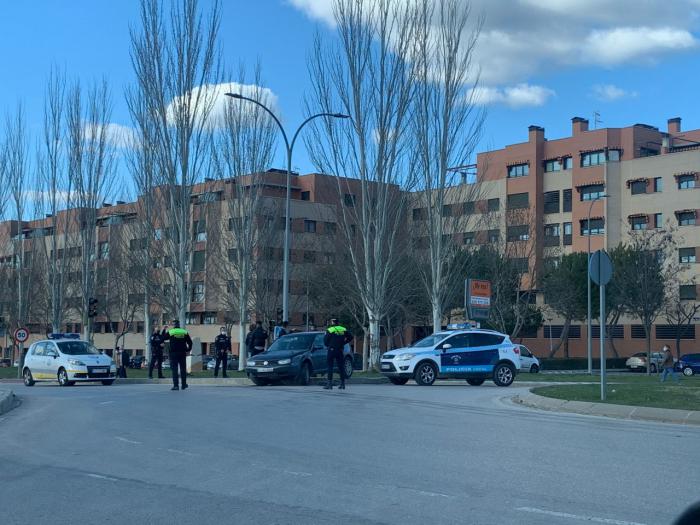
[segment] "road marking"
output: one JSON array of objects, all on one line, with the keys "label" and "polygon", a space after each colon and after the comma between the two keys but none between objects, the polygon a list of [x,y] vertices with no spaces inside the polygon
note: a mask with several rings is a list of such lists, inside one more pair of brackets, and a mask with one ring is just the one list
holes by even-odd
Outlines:
[{"label": "road marking", "polygon": [[197,454],[186,451],[176,449],[172,449],[170,448],[165,450],[168,452],[181,454],[191,456],[196,456]]},{"label": "road marking", "polygon": [[297,476],[306,477],[312,476],[312,473],[284,470],[282,472],[286,474]]},{"label": "road marking", "polygon": [[567,513],[527,507],[520,507],[515,510],[540,514],[549,516],[574,519],[611,525],[646,525],[642,523],[622,520],[621,520],[582,515],[578,515]]},{"label": "road marking", "polygon": [[118,479],[105,476],[97,474],[87,473],[86,475],[89,477],[99,479],[110,481],[114,481],[114,482],[118,481]]},{"label": "road marking", "polygon": [[102,405],[105,405],[114,403],[114,401],[105,401],[98,404]]},{"label": "road marking", "polygon": [[142,444],[142,442],[131,440],[123,437],[117,436],[114,438],[120,441],[132,444]]}]

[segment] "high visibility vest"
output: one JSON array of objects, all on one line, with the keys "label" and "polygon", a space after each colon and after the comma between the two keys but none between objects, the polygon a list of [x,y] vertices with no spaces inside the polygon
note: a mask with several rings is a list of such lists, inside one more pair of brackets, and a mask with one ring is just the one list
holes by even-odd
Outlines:
[{"label": "high visibility vest", "polygon": [[169,335],[171,338],[182,339],[188,334],[187,330],[180,328],[173,328],[168,331]]},{"label": "high visibility vest", "polygon": [[347,329],[344,327],[340,325],[336,325],[328,328],[328,333],[333,334],[343,335],[346,333]]}]

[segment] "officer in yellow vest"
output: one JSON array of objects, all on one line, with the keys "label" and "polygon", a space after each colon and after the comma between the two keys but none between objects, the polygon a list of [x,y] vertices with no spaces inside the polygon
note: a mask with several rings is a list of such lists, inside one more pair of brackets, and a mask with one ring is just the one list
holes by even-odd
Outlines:
[{"label": "officer in yellow vest", "polygon": [[186,354],[192,350],[192,341],[187,330],[180,327],[180,323],[176,320],[173,324],[173,328],[169,328],[164,339],[169,342],[169,356],[174,386],[171,390],[179,390],[178,378],[180,378],[182,389],[188,388],[187,381],[187,375]]},{"label": "officer in yellow vest", "polygon": [[323,388],[332,390],[333,380],[333,373],[334,363],[338,368],[341,382],[339,388],[345,389],[344,349],[345,345],[352,341],[353,335],[343,326],[339,324],[337,319],[332,319],[324,337],[324,344],[327,348],[327,356],[328,384]]}]

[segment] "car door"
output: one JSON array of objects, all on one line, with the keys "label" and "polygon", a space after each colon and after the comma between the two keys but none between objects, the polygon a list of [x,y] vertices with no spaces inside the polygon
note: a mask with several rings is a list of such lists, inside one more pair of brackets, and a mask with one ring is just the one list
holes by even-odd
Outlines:
[{"label": "car door", "polygon": [[327,369],[327,352],[323,342],[325,334],[321,333],[314,338],[311,351],[311,356],[313,369],[315,373],[324,373]]},{"label": "car door", "polygon": [[522,345],[517,345],[520,351],[520,361],[521,363],[520,368],[523,370],[529,370],[533,363],[534,365],[534,360],[532,359],[532,355],[526,347]]},{"label": "car door", "polygon": [[469,357],[470,338],[471,334],[467,333],[462,333],[450,337],[437,346],[441,350],[440,361],[440,375],[453,375],[467,372]]},{"label": "car door", "polygon": [[44,353],[45,355],[46,371],[45,369],[47,379],[56,379],[61,360],[59,351],[55,343],[49,341],[44,343],[45,347]]},{"label": "car door", "polygon": [[499,359],[499,345],[503,342],[504,337],[496,334],[476,332],[470,334],[470,341],[467,364],[467,372],[474,373],[491,373]]},{"label": "car door", "polygon": [[30,349],[25,358],[25,366],[29,368],[34,379],[41,379],[44,372],[44,368],[43,343],[39,342],[34,344]]}]

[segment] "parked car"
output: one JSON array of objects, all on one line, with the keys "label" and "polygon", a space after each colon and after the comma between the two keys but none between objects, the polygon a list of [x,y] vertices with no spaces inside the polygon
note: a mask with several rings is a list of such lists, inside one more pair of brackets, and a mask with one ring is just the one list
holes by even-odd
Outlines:
[{"label": "parked car", "polygon": [[526,371],[532,373],[537,373],[540,371],[541,365],[539,360],[528,348],[523,345],[516,345],[520,350],[520,371]]},{"label": "parked car", "polygon": [[696,353],[692,354],[687,354],[682,356],[678,363],[680,369],[685,376],[691,376],[697,373],[700,373],[700,353]]},{"label": "parked car", "polygon": [[138,369],[142,368],[144,360],[143,356],[133,356],[135,357],[131,357],[129,364],[129,368],[134,369]]},{"label": "parked car", "polygon": [[[629,370],[646,372],[647,366],[647,356],[646,352],[641,352],[633,354],[626,362],[625,365]],[[651,352],[651,362],[650,371],[655,374],[660,368],[661,363],[663,360],[663,352]]]},{"label": "parked car", "polygon": [[[256,355],[246,361],[246,373],[253,383],[259,386],[267,385],[274,381],[291,380],[301,385],[308,385],[312,376],[327,373],[327,351],[323,343],[324,332],[313,331],[293,333],[280,337],[264,352]],[[345,344],[344,355],[345,374],[347,378],[351,377],[353,370],[354,358],[350,346]]]},{"label": "parked car", "polygon": [[[227,361],[227,370],[238,370],[239,360],[237,356],[229,355]],[[215,358],[210,356],[210,359],[208,359],[206,365],[206,369],[211,371],[215,370],[216,360]]]}]

